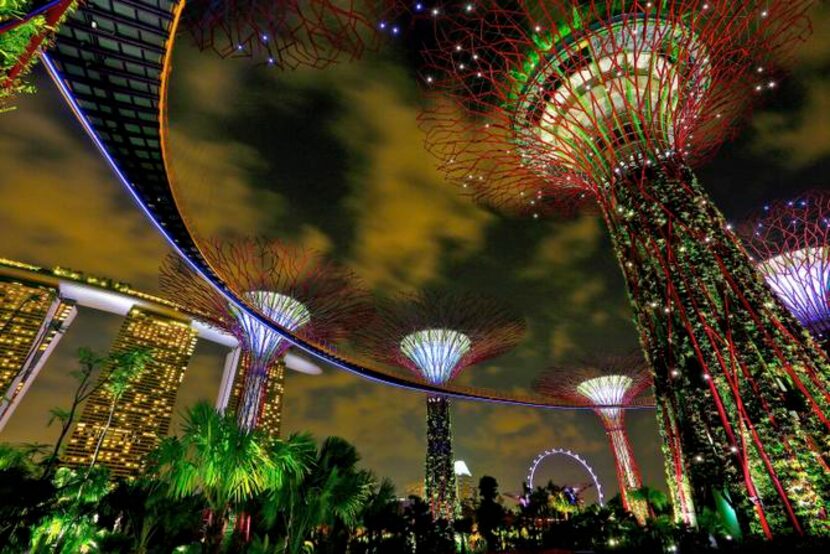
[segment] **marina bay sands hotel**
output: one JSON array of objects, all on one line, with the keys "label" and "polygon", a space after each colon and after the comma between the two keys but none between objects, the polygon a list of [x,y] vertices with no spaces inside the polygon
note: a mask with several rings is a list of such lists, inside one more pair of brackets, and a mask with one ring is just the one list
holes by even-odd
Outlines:
[{"label": "marina bay sands hotel", "polygon": [[[117,476],[131,476],[138,472],[146,456],[168,432],[177,393],[198,341],[203,339],[228,348],[216,406],[221,410],[235,410],[244,380],[246,360],[235,338],[206,324],[173,302],[135,290],[125,284],[60,268],[48,269],[0,258],[0,412],[0,432],[4,428],[76,316],[80,307],[122,315],[123,321],[111,348],[113,352],[149,347],[153,355],[147,369],[128,391],[118,405],[112,424],[103,441],[98,460]],[[66,446],[62,460],[69,465],[87,465],[109,414],[109,400],[104,389],[99,389],[87,401]],[[261,427],[276,437],[280,430],[285,367],[312,374],[321,372],[314,364],[289,353],[284,360],[272,368]]]}]

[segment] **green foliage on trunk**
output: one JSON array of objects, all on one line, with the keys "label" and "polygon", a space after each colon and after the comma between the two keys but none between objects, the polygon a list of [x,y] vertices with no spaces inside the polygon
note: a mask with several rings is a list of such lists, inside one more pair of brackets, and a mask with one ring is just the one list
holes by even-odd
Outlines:
[{"label": "green foliage on trunk", "polygon": [[[57,25],[49,26],[45,15],[41,14],[31,18],[15,27],[0,34],[0,113],[14,109],[9,104],[10,99],[19,94],[35,92],[35,87],[23,79],[38,60],[36,52],[27,60],[25,65],[22,69],[10,82],[6,82],[8,74],[18,63],[29,47],[32,40],[38,36],[45,33],[51,34],[57,31]],[[0,24],[21,20],[35,7],[35,3],[30,0],[0,0]],[[59,23],[74,9],[74,3],[62,16]],[[42,45],[46,46],[48,42],[48,36]]]}]

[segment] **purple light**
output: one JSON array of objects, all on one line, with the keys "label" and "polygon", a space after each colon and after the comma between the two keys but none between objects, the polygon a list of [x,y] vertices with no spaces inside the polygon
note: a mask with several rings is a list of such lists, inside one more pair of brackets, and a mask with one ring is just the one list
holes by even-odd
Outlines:
[{"label": "purple light", "polygon": [[446,329],[430,329],[416,332],[404,337],[400,345],[401,351],[420,369],[423,376],[431,383],[438,385],[448,382],[461,359],[470,349],[472,345],[469,337],[459,332]]},{"label": "purple light", "polygon": [[824,331],[830,323],[830,310],[828,292],[828,285],[830,285],[830,248],[826,247],[806,248],[778,255],[759,264],[759,268],[769,285],[784,304],[799,320],[805,326],[816,332]]},{"label": "purple light", "polygon": [[[257,309],[279,325],[292,332],[307,324],[311,319],[311,315],[307,308],[300,302],[288,296],[274,292],[262,291],[253,291],[245,294],[246,299]],[[242,336],[252,354],[261,360],[272,360],[278,358],[291,345],[268,326],[264,325],[246,311],[237,309],[232,303],[228,306],[244,331]]]}]

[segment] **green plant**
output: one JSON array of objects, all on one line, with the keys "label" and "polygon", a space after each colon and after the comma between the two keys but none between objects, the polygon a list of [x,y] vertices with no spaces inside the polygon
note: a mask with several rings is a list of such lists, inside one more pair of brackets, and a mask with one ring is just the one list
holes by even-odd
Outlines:
[{"label": "green plant", "polygon": [[199,403],[187,412],[182,437],[169,437],[163,440],[151,457],[150,464],[152,474],[165,484],[166,494],[175,499],[183,499],[198,494],[202,495],[208,508],[206,520],[205,540],[210,551],[218,552],[221,547],[228,519],[232,511],[268,491],[278,491],[307,472],[308,451],[314,449],[310,440],[306,435],[293,436],[286,441],[274,440],[257,431],[249,432],[239,428],[232,414],[221,414],[206,403]]},{"label": "green plant", "polygon": [[50,511],[55,491],[53,484],[40,478],[41,472],[39,465],[42,448],[38,445],[22,445],[0,444],[0,509],[0,544],[23,551],[29,543],[30,529]]},{"label": "green plant", "polygon": [[370,473],[356,469],[359,456],[353,445],[338,437],[329,437],[323,443],[314,462],[310,463],[310,471],[301,479],[289,481],[284,486],[269,491],[263,509],[263,519],[277,529],[283,540],[283,548],[286,553],[298,554],[304,550],[314,531],[325,532],[330,541],[339,527],[351,528],[357,524],[363,507],[370,494],[373,481]]},{"label": "green plant", "polygon": [[107,469],[97,468],[83,472],[77,472],[71,469],[62,467],[55,472],[53,483],[57,492],[53,509],[31,530],[30,552],[34,554],[44,552],[66,554],[93,552],[97,551],[99,542],[107,533],[106,529],[98,525],[98,515],[97,511],[99,503],[112,488]]},{"label": "green plant", "polygon": [[[34,91],[34,87],[24,83],[18,79],[6,84],[6,73],[16,65],[20,57],[26,50],[31,40],[45,29],[46,25],[45,17],[37,16],[0,35],[0,112],[10,110],[6,102],[11,96],[22,93],[30,93]],[[30,0],[3,0],[0,4],[0,23],[22,17],[31,3]]]},{"label": "green plant", "polygon": [[[129,352],[104,355],[95,352],[87,348],[79,348],[78,353],[78,362],[79,368],[69,373],[77,383],[69,408],[54,407],[49,411],[50,415],[48,426],[57,421],[61,424],[61,429],[50,454],[45,460],[42,477],[45,481],[50,478],[59,458],[63,444],[73,424],[81,406],[86,400],[100,389],[108,384],[110,378],[117,368],[133,357],[140,357],[144,355],[137,351],[134,355]],[[92,378],[99,369],[105,373],[96,381]]]},{"label": "green plant", "polygon": [[391,481],[385,479],[375,486],[364,503],[360,516],[362,527],[361,540],[356,544],[352,544],[350,550],[354,552],[398,552],[404,550],[404,542],[405,522]]},{"label": "green plant", "polygon": [[123,352],[113,353],[109,358],[111,368],[103,386],[110,399],[110,407],[107,420],[104,426],[100,431],[90,464],[90,468],[94,467],[99,455],[101,446],[112,423],[115,411],[120,401],[133,384],[144,372],[153,355],[149,349],[134,349]]},{"label": "green plant", "polygon": [[103,501],[100,511],[102,522],[114,532],[101,547],[106,546],[113,552],[128,551],[137,554],[144,554],[148,552],[172,552],[178,545],[199,540],[204,499],[197,495],[182,499],[172,499],[166,493],[165,483],[142,476],[138,478],[119,481]]},{"label": "green plant", "polygon": [[644,486],[638,489],[630,491],[630,499],[644,502],[646,506],[650,517],[654,517],[665,513],[669,506],[668,498],[665,493],[647,486]]},{"label": "green plant", "polygon": [[[74,9],[75,5],[74,1],[60,16],[57,22],[50,25],[45,14],[35,16],[0,34],[0,113],[14,109],[7,103],[15,95],[35,92],[35,87],[23,80],[38,59],[36,55],[30,56],[14,77],[9,78],[9,72],[21,63],[21,59],[30,47],[33,40],[40,36],[46,39],[55,32],[63,19]],[[34,6],[32,0],[0,0],[0,24],[22,18]]]}]

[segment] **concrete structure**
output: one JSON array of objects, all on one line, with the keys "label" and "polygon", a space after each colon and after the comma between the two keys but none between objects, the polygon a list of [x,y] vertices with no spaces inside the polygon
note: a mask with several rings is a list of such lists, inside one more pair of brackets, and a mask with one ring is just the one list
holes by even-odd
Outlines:
[{"label": "concrete structure", "polygon": [[74,302],[62,297],[58,288],[51,284],[22,279],[13,274],[0,275],[0,394],[0,431],[13,412],[77,313]]}]

